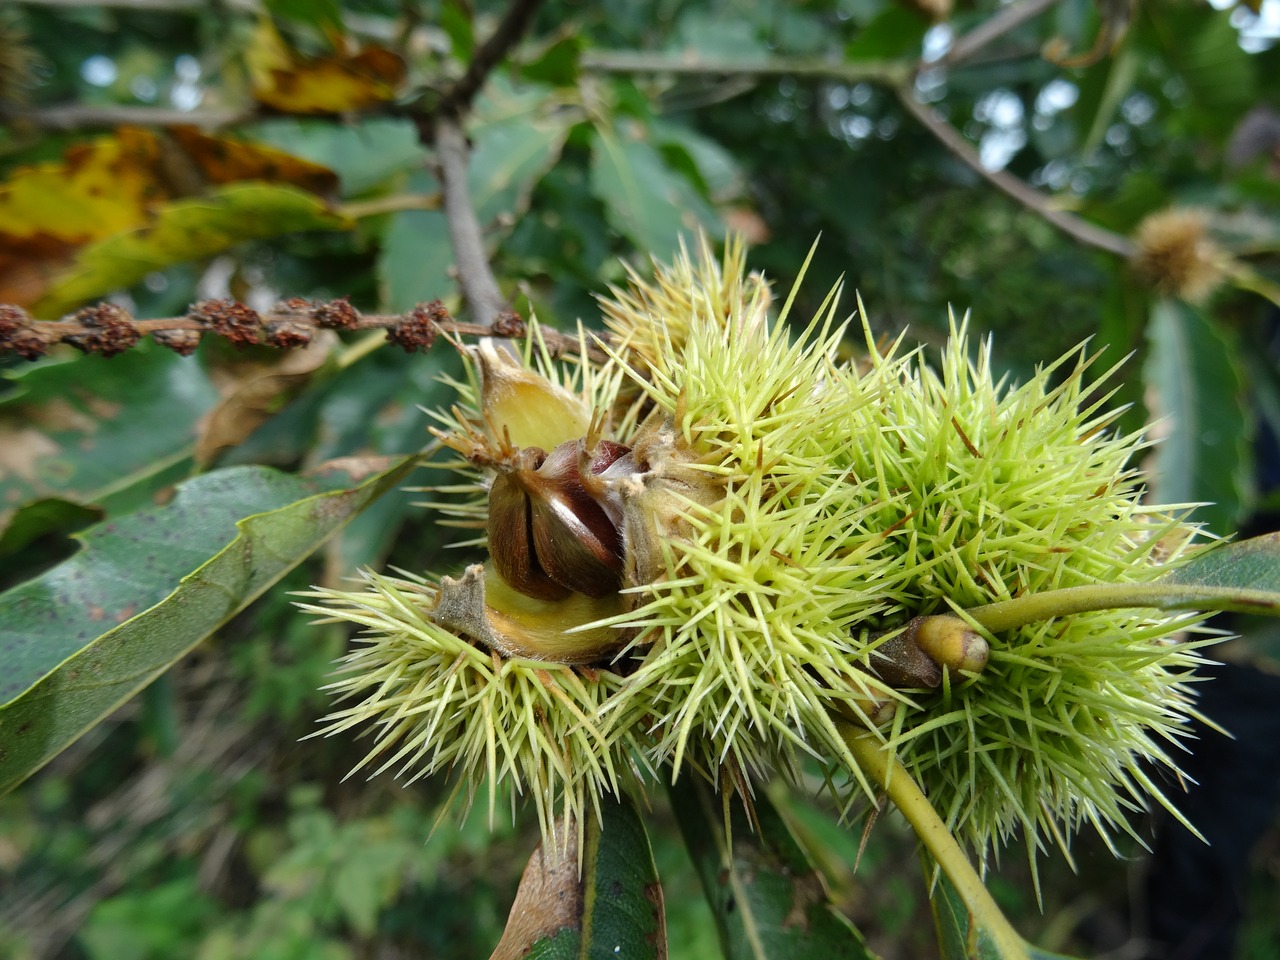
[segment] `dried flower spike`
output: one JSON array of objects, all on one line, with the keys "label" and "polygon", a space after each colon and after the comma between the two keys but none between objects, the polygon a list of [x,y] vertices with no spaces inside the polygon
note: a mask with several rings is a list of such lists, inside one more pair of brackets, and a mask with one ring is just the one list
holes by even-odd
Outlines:
[{"label": "dried flower spike", "polygon": [[1183,208],[1169,208],[1150,215],[1142,221],[1136,232],[1136,251],[1133,256],[1133,268],[1151,286],[1161,293],[1180,297],[1191,303],[1203,303],[1227,279],[1229,258],[1209,236],[1205,214],[1201,211]]}]

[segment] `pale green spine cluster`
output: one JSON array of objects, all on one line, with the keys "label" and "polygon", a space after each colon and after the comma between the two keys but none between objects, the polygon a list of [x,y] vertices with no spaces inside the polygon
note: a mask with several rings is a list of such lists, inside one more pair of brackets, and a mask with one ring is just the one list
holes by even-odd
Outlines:
[{"label": "pale green spine cluster", "polygon": [[357,702],[326,716],[323,734],[358,729],[376,740],[373,748],[352,773],[369,767],[370,776],[388,771],[404,777],[406,784],[436,773],[459,772],[467,808],[484,780],[489,783],[488,808],[491,819],[503,784],[512,806],[522,794],[533,802],[544,836],[551,836],[554,817],[566,812],[578,819],[595,812],[603,792],[616,793],[633,779],[641,745],[625,734],[620,743],[607,740],[595,718],[604,702],[617,690],[620,678],[606,670],[581,671],[565,665],[522,659],[502,659],[432,622],[424,613],[435,603],[436,590],[426,583],[365,572],[363,591],[316,591],[306,595],[322,602],[299,604],[302,609],[319,616],[318,622],[351,622],[365,628],[354,650],[344,659],[338,679],[326,687],[337,699]]}]

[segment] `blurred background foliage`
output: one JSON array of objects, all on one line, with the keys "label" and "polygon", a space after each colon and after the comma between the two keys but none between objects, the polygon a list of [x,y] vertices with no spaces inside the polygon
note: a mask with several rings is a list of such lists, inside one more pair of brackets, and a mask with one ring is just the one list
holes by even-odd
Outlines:
[{"label": "blurred background foliage", "polygon": [[[939,341],[950,310],[971,311],[1014,378],[1090,337],[1104,367],[1127,358],[1112,383],[1134,426],[1171,413],[1174,436],[1151,466],[1161,500],[1214,501],[1201,517],[1222,534],[1269,506],[1256,476],[1280,417],[1273,308],[1280,244],[1280,3],[1215,8],[1188,0],[922,1],[547,3],[515,55],[489,78],[470,117],[472,192],[499,279],[520,310],[559,327],[596,322],[593,297],[624,278],[621,259],[669,258],[682,233],[746,234],[755,266],[787,287],[821,234],[800,300],[803,316],[839,277],[863,296],[875,332]],[[195,298],[233,295],[262,310],[282,297],[348,298],[363,311],[397,312],[437,297],[456,306],[451,249],[428,152],[400,104],[434,103],[505,9],[499,3],[260,0],[81,4],[43,1],[0,10],[0,298],[48,319],[110,294],[142,317],[180,315]],[[318,689],[347,638],[303,624],[282,588],[254,606],[0,804],[0,955],[18,958],[472,958],[493,949],[532,842],[527,817],[432,831],[448,785],[342,778],[363,752],[350,740],[303,740],[327,705]],[[20,583],[73,553],[77,530],[152,502],[191,473],[240,463],[303,469],[340,456],[415,451],[457,365],[447,347],[420,356],[380,347],[377,335],[332,337],[289,355],[206,342],[187,359],[150,343],[114,360],[58,352],[35,365],[0,359],[0,587]],[[891,819],[871,836],[855,876],[859,837],[804,800],[776,799],[817,857],[836,899],[887,960],[932,955],[928,903],[915,878],[914,837]],[[1016,852],[990,882],[1020,929],[1040,946],[1086,955],[1141,956],[1130,919],[1141,858],[1117,861],[1082,837],[1075,873],[1051,863],[1040,912]],[[1201,208],[1212,240],[1242,268],[1199,303],[1150,286],[1126,258],[1063,234],[1045,211],[1072,211],[1127,245],[1146,216],[1174,205]],[[414,570],[460,566],[462,553],[436,562],[444,537],[405,492],[385,495],[284,583],[295,589],[389,562]],[[715,931],[668,812],[659,800],[652,827],[675,958],[714,955]],[[1268,904],[1280,893],[1280,835],[1272,833],[1258,856],[1252,898]],[[1260,910],[1245,933],[1243,957],[1276,957],[1280,920]],[[927,106],[969,145],[973,158],[947,147],[905,102]],[[1044,207],[1029,210],[986,180],[1008,175],[1039,191]],[[966,48],[993,21],[1013,29]]]}]

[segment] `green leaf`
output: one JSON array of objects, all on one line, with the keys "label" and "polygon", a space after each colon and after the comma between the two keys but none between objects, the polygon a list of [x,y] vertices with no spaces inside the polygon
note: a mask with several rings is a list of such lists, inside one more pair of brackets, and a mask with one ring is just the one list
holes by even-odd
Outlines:
[{"label": "green leaf", "polygon": [[78,253],[74,265],[61,275],[32,310],[38,315],[58,315],[79,304],[139,282],[150,273],[171,265],[212,256],[245,241],[306,231],[349,229],[353,224],[314,195],[287,185],[246,182],[216,188],[201,198],[177,201],[160,209],[151,225],[92,243]]},{"label": "green leaf", "polygon": [[726,836],[724,798],[713,793],[708,784],[688,776],[671,788],[672,804],[689,852],[699,873],[718,926],[726,960],[773,960],[777,958],[874,958],[858,931],[829,902],[820,876],[781,817],[762,792],[753,797],[754,828],[738,798],[729,798],[729,832]]},{"label": "green leaf", "polygon": [[768,58],[770,53],[768,45],[762,41],[755,26],[740,12],[725,8],[702,8],[690,6],[681,13],[674,32],[673,44],[683,56],[718,61],[730,59],[743,63],[757,63]]},{"label": "green leaf", "polygon": [[621,126],[597,126],[594,130],[590,178],[592,193],[604,204],[606,216],[611,226],[629,240],[639,250],[658,259],[667,259],[678,247],[680,233],[703,228],[714,236],[722,236],[723,228],[715,213],[688,180],[671,170],[655,147],[640,136],[642,129],[631,123],[625,131]]},{"label": "green leaf", "polygon": [[1105,60],[1106,79],[1089,129],[1079,150],[1082,155],[1091,155],[1101,144],[1108,128],[1112,123],[1120,104],[1130,92],[1138,75],[1140,60],[1133,44],[1126,44],[1112,57]]},{"label": "green leaf", "polygon": [[423,168],[430,154],[421,144],[412,123],[407,119],[385,118],[370,118],[350,123],[336,124],[331,121],[302,118],[282,118],[266,121],[251,128],[254,140],[331,169],[339,176],[344,197],[357,196],[367,193],[397,175]]},{"label": "green leaf", "polygon": [[1167,299],[1156,302],[1148,328],[1151,349],[1144,370],[1146,383],[1155,394],[1158,412],[1170,419],[1170,431],[1158,448],[1155,486],[1159,500],[1166,503],[1204,502],[1194,517],[1220,536],[1232,533],[1237,526],[1250,477],[1248,430],[1242,403],[1243,381],[1232,345],[1200,311],[1182,302]]},{"label": "green leaf", "polygon": [[[155,488],[153,479],[165,476],[174,465],[187,470],[197,422],[216,402],[219,396],[200,362],[145,343],[115,358],[88,356],[64,363],[46,363],[7,373],[14,388],[0,403],[0,506],[16,507],[34,500],[55,497],[85,504],[96,503],[118,509],[119,492],[142,485],[144,498]],[[0,525],[5,521],[5,511],[0,508]]]},{"label": "green leaf", "polygon": [[14,512],[9,522],[0,533],[0,561],[27,549],[40,538],[61,532],[72,533],[102,519],[104,511],[59,498],[46,498],[29,502]]},{"label": "green leaf", "polygon": [[446,0],[440,5],[439,20],[440,26],[450,40],[451,52],[456,59],[466,62],[471,60],[475,46],[474,17],[470,4],[457,0]]},{"label": "green leaf", "polygon": [[[479,126],[472,132],[473,146],[469,174],[471,197],[481,224],[489,223],[502,214],[517,214],[527,209],[530,196],[535,185],[560,156],[570,125],[570,114],[547,111],[542,103],[536,110],[512,115],[501,121]],[[485,109],[496,110],[501,105],[491,104]]]},{"label": "green leaf", "polygon": [[182,484],[170,504],[143,510],[87,531],[81,553],[38,578],[0,595],[0,649],[4,652],[6,669],[0,687],[0,794],[19,783],[127,698],[138,691],[302,560],[350,519],[399,482],[417,462],[414,458],[340,461],[301,477],[259,467],[239,467],[202,475]]},{"label": "green leaf", "polygon": [[445,215],[437,211],[405,211],[395,215],[384,238],[376,269],[379,283],[379,297],[385,309],[401,313],[421,302],[446,298],[455,286],[448,273],[454,259]]},{"label": "green leaf", "polygon": [[335,0],[265,0],[265,6],[273,16],[294,21],[341,35],[344,31],[339,3]]},{"label": "green leaf", "polygon": [[[434,351],[426,361],[416,358],[396,384],[396,389],[386,402],[370,410],[364,425],[364,442],[357,452],[392,455],[420,448],[429,437],[428,429],[433,421],[426,411],[444,407],[454,395],[453,388],[439,379],[446,371],[455,376],[459,375],[454,352]],[[359,566],[380,564],[392,547],[397,532],[423,497],[398,489],[390,493],[358,516],[331,541],[326,553],[331,576],[348,576]],[[440,537],[440,528],[433,526],[430,535]]]},{"label": "green leaf", "polygon": [[698,177],[713,200],[721,201],[740,197],[744,191],[746,178],[736,159],[719,143],[681,124],[656,120],[652,127],[655,139],[666,149],[676,147],[685,153],[694,166]]},{"label": "green leaf", "polygon": [[[1011,956],[1009,951],[1002,951],[987,931],[974,922],[974,918],[961,896],[944,874],[938,874],[931,903],[938,938],[941,960],[1072,960],[1067,957],[1040,950],[1028,944],[1022,944],[1025,952],[1017,956]],[[926,878],[932,882],[933,876],[932,861],[926,861]]]},{"label": "green leaf", "polygon": [[561,33],[539,52],[532,55],[530,60],[520,66],[520,74],[524,79],[557,87],[572,87],[577,84],[580,72],[579,62],[582,52],[586,45],[585,40],[572,24],[562,28]]},{"label": "green leaf", "polygon": [[1196,608],[1198,603],[1214,600],[1209,609],[1273,614],[1280,611],[1280,533],[1273,533],[1210,549],[1158,581],[1156,585],[1162,587],[1175,588],[1186,593],[1180,605],[1189,608]]},{"label": "green leaf", "polygon": [[1227,11],[1194,5],[1165,4],[1145,8],[1159,43],[1173,68],[1185,82],[1190,104],[1181,111],[1197,128],[1222,136],[1229,134],[1242,114],[1257,102],[1257,77],[1252,57],[1240,47],[1239,35]]},{"label": "green leaf", "polygon": [[876,17],[845,47],[845,59],[850,61],[887,60],[918,55],[922,47],[924,36],[929,26],[925,19],[906,6],[892,6]]},{"label": "green leaf", "polygon": [[606,799],[601,804],[602,822],[590,815],[584,827],[584,845],[580,861],[576,836],[562,836],[554,849],[543,843],[527,864],[503,936],[490,960],[616,960],[666,960],[667,948],[662,893],[643,823],[629,802],[614,803]]}]

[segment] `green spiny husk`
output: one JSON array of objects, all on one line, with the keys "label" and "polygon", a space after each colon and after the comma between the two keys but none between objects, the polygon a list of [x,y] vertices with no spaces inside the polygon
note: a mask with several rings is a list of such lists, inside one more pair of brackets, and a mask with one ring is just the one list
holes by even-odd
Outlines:
[{"label": "green spiny husk", "polygon": [[[940,689],[892,690],[872,673],[872,653],[914,618],[1079,584],[1151,581],[1188,554],[1195,532],[1177,508],[1145,507],[1133,459],[1146,445],[1140,434],[1117,435],[1083,352],[1068,354],[1017,387],[995,380],[987,347],[971,352],[965,324],[955,324],[936,371],[919,355],[878,348],[867,334],[867,356],[854,365],[838,359],[846,328],[834,321],[836,290],[810,325],[794,336],[784,318],[768,322],[769,289],[757,277],[746,283],[742,247],[730,247],[719,263],[707,248],[617,295],[604,310],[619,338],[608,363],[551,360],[533,329],[522,367],[578,394],[607,439],[653,453],[654,462],[624,459],[599,479],[633,556],[645,556],[624,592],[625,609],[569,631],[617,631],[619,651],[589,668],[499,657],[432,621],[433,587],[371,575],[367,592],[317,592],[307,609],[366,626],[365,644],[349,657],[334,692],[360,702],[327,718],[329,733],[373,719],[381,751],[412,776],[455,768],[473,793],[484,775],[532,794],[545,827],[557,804],[578,816],[645,769],[673,778],[689,766],[716,781],[799,773],[804,757],[816,758],[832,783],[841,771],[871,792],[839,729],[850,716],[881,732],[957,834],[982,856],[1021,826],[1036,849],[1049,837],[1063,845],[1086,822],[1108,835],[1151,798],[1168,805],[1149,777],[1150,764],[1173,768],[1167,753],[1194,714],[1187,686],[1204,643],[1178,640],[1198,618],[1122,610],[1073,615],[991,635],[989,664],[978,674],[944,672]],[[474,379],[442,421],[454,436],[498,431]],[[462,459],[463,483],[437,488],[470,492],[470,505],[452,510],[471,525],[484,525],[486,479]],[[885,704],[896,705],[891,723],[875,727]]]}]

